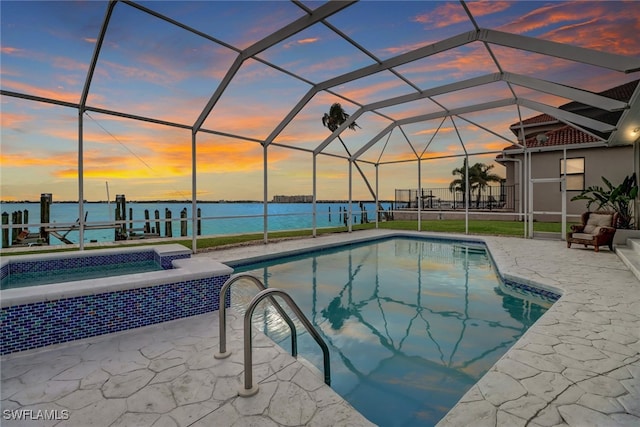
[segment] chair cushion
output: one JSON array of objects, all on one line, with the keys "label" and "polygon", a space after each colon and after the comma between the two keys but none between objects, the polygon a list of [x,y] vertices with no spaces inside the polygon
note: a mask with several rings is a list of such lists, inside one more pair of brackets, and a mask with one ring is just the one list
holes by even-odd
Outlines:
[{"label": "chair cushion", "polygon": [[584,233],[593,234],[598,234],[595,230],[596,227],[607,226],[611,226],[612,220],[612,214],[601,214],[591,213],[586,224],[584,229]]},{"label": "chair cushion", "polygon": [[572,233],[571,237],[575,239],[592,240],[595,236],[596,235],[585,233]]}]

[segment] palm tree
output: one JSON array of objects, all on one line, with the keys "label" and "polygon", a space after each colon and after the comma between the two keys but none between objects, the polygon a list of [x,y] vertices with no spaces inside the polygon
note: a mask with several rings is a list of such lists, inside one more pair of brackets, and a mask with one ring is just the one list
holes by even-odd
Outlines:
[{"label": "palm tree", "polygon": [[[322,119],[323,126],[327,127],[332,132],[339,128],[350,116],[342,107],[340,103],[335,103],[331,105],[328,113],[325,113]],[[353,163],[363,179],[373,199],[376,200],[376,196],[374,191],[361,168],[359,167],[358,163],[354,161]],[[348,156],[352,156],[346,145],[339,135],[337,137],[343,146]],[[354,130],[359,127],[354,120],[348,127],[349,129]],[[379,203],[379,208],[382,212],[383,210]]]},{"label": "palm tree", "polygon": [[480,201],[482,190],[489,186],[489,182],[500,182],[504,179],[501,176],[494,174],[488,172],[496,165],[488,165],[481,163],[475,163],[470,169],[470,181],[473,177],[473,189],[477,191],[476,202],[476,208],[479,208]]},{"label": "palm tree", "polygon": [[466,185],[465,170],[467,167],[467,160],[465,157],[462,168],[457,168],[452,171],[452,175],[459,175],[459,178],[454,179],[449,186],[450,192],[461,191],[463,195],[463,204],[465,203],[467,195],[477,191],[476,200],[476,208],[479,208],[482,191],[488,186],[490,182],[500,182],[503,178],[498,175],[489,173],[489,172],[494,166],[481,163],[477,163],[468,168],[469,180],[469,190],[466,192]]},{"label": "palm tree", "polygon": [[[322,119],[323,125],[333,132],[347,120],[351,116],[345,112],[340,103],[335,103],[330,106],[329,113],[325,113]],[[359,128],[355,121],[348,125],[349,129],[353,130],[357,127]],[[338,135],[338,139],[344,144]]]},{"label": "palm tree", "polygon": [[[456,168],[452,171],[452,175],[459,175],[459,177],[455,179],[450,183],[449,188],[450,192],[454,193],[458,191],[462,192],[463,196],[463,206],[465,203],[468,191],[466,189],[466,180],[465,176],[467,167],[467,160],[465,157],[462,168]],[[473,182],[471,176],[471,169],[469,169],[469,184],[472,189],[473,187]]]}]

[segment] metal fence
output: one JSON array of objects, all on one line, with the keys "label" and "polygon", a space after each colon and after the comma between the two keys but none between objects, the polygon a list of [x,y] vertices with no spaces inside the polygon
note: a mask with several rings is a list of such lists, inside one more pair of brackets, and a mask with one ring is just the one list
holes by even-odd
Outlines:
[{"label": "metal fence", "polygon": [[[461,191],[452,191],[447,188],[422,188],[421,192],[417,189],[395,189],[395,205],[396,209],[417,209],[421,201],[421,209],[448,210],[465,209],[465,194]],[[475,189],[471,191],[469,198],[469,209],[480,210],[489,210],[516,211],[516,196],[517,186],[513,185],[511,186],[501,185],[499,186],[488,186],[479,190]]]}]

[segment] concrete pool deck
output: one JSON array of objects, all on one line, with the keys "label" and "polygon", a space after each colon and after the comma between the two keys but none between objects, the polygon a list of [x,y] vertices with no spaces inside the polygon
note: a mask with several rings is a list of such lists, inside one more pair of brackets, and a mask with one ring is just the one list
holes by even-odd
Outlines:
[{"label": "concrete pool deck", "polygon": [[[2,425],[115,426],[294,426],[366,426],[371,424],[322,382],[321,375],[298,361],[261,334],[254,338],[254,382],[261,384],[258,394],[249,398],[236,397],[243,380],[241,317],[229,311],[228,348],[233,350],[231,358],[218,360],[213,357],[218,348],[218,312],[2,357]],[[640,425],[640,282],[614,252],[567,247],[562,241],[470,236],[486,242],[502,276],[561,291],[563,297],[475,384],[437,426],[611,426]],[[285,253],[360,239],[398,234],[392,231],[370,230],[212,251],[194,255],[223,262],[257,258],[274,253]],[[34,417],[46,410],[64,421],[10,421],[6,410],[23,410],[12,414]],[[452,238],[469,236],[402,232],[406,234]]]}]

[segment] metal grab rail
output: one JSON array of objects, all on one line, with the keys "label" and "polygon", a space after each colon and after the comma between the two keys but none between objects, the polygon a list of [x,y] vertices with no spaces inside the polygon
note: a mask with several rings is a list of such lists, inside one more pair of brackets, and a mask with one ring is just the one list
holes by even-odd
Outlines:
[{"label": "metal grab rail", "polygon": [[253,298],[248,307],[244,317],[244,362],[245,382],[244,389],[240,389],[239,396],[246,397],[254,395],[258,390],[258,385],[253,386],[252,369],[252,330],[251,319],[256,306],[265,298],[269,298],[273,300],[272,294],[277,294],[283,298],[321,348],[323,352],[324,370],[324,382],[330,386],[330,360],[328,347],[313,326],[290,296],[285,291],[275,288],[269,288],[260,292]]},{"label": "metal grab rail", "polygon": [[[214,354],[215,359],[223,359],[228,357],[232,352],[226,350],[226,310],[225,303],[227,294],[231,285],[241,279],[248,279],[254,283],[261,291],[267,289],[261,280],[256,277],[246,273],[241,273],[232,276],[224,283],[220,291],[219,298],[219,352]],[[297,357],[297,336],[295,324],[288,315],[273,297],[269,297],[271,302],[287,324],[291,331],[291,352],[293,357]]]}]

